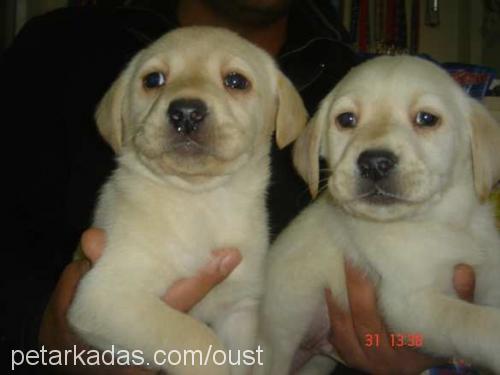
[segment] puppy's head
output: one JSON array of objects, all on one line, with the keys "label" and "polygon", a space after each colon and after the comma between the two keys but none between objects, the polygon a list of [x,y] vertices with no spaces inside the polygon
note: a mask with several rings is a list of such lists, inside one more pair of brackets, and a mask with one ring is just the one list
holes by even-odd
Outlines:
[{"label": "puppy's head", "polygon": [[468,97],[446,72],[432,63],[415,57],[401,56],[397,57],[380,57],[367,62],[352,70],[323,101],[319,110],[296,143],[294,151],[294,161],[300,174],[306,179],[314,196],[318,191],[318,155],[325,157],[331,169],[328,185],[329,192],[343,208],[352,214],[378,220],[393,220],[410,215],[436,202],[456,184],[475,186],[478,196],[483,199],[500,176],[499,152],[500,148],[500,128],[481,105]]},{"label": "puppy's head", "polygon": [[278,145],[283,146],[294,140],[305,125],[307,115],[300,97],[291,84],[279,71],[268,54],[232,32],[210,27],[189,27],[170,32],[134,57],[129,65],[105,95],[98,108],[96,118],[100,132],[119,155],[131,155],[159,178],[190,184],[231,174],[254,157],[262,158],[269,149],[270,136],[276,127]]}]

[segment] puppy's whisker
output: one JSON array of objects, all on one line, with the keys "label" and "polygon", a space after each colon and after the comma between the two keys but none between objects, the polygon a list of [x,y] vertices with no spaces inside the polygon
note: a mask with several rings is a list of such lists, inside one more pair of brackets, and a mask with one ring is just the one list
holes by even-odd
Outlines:
[{"label": "puppy's whisker", "polygon": [[320,181],[319,187],[318,194],[318,195],[322,193],[326,190],[327,190],[328,186],[326,183],[322,185]]},{"label": "puppy's whisker", "polygon": [[325,186],[326,186],[329,179],[329,177],[323,177],[325,178],[321,178],[318,183],[319,183],[319,185],[320,187]]}]

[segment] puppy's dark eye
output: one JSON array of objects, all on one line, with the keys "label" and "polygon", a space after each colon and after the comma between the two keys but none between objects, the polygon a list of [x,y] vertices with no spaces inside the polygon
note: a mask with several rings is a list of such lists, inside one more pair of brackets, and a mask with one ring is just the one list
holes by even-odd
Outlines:
[{"label": "puppy's dark eye", "polygon": [[415,118],[415,122],[417,126],[422,127],[432,127],[438,124],[439,120],[439,117],[427,112],[419,111],[421,112],[418,112]]},{"label": "puppy's dark eye", "polygon": [[350,112],[346,112],[342,113],[336,117],[336,121],[339,126],[343,128],[353,128],[355,127],[357,123],[357,119],[354,113]]},{"label": "puppy's dark eye", "polygon": [[154,72],[147,74],[143,79],[143,84],[145,88],[151,89],[163,86],[166,82],[166,78],[164,74],[161,72]]},{"label": "puppy's dark eye", "polygon": [[223,82],[225,87],[236,90],[246,90],[250,85],[248,79],[241,74],[235,72],[231,72],[224,77]]}]

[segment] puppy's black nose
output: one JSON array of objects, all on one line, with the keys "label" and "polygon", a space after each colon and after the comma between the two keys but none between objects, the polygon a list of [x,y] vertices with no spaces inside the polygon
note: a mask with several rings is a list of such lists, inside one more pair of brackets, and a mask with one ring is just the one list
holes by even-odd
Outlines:
[{"label": "puppy's black nose", "polygon": [[179,133],[184,134],[189,134],[197,130],[207,114],[207,106],[202,100],[196,99],[176,99],[170,103],[167,111],[167,115],[173,128]]},{"label": "puppy's black nose", "polygon": [[368,150],[361,153],[358,158],[357,163],[360,173],[362,177],[373,181],[377,181],[388,176],[397,163],[398,160],[396,155],[389,151],[381,150]]}]

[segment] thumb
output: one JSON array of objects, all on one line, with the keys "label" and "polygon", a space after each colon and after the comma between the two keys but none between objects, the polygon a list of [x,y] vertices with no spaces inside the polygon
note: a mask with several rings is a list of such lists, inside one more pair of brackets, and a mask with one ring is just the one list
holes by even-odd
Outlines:
[{"label": "thumb", "polygon": [[106,241],[106,236],[104,230],[96,228],[89,228],[82,234],[81,241],[81,246],[82,250],[86,257],[90,260],[92,264],[95,264],[102,254],[103,253]]},{"label": "thumb", "polygon": [[167,304],[176,309],[183,312],[187,312],[205,297],[212,289],[226,278],[238,265],[242,260],[241,253],[236,249],[224,249],[214,251],[212,260],[201,268],[195,276],[176,281],[167,291],[163,298]]},{"label": "thumb", "polygon": [[453,278],[453,283],[455,290],[460,298],[468,302],[473,302],[474,297],[475,283],[475,274],[473,269],[471,266],[464,264],[459,264],[455,266]]},{"label": "thumb", "polygon": [[57,284],[52,296],[55,307],[56,306],[60,313],[65,313],[71,303],[77,287],[80,280],[90,268],[89,260],[83,259],[71,263],[65,268]]}]

